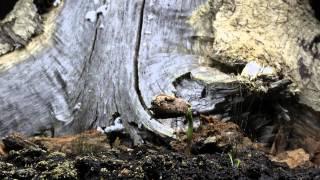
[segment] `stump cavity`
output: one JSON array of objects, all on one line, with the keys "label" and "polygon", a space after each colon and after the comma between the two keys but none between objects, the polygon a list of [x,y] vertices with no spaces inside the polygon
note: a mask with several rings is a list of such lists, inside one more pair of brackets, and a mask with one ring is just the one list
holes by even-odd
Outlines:
[{"label": "stump cavity", "polygon": [[314,10],[314,14],[316,18],[320,21],[320,1],[316,0],[310,0],[310,4],[313,10]]},{"label": "stump cavity", "polygon": [[6,16],[8,14],[12,11],[15,5],[18,0],[3,0],[1,1],[0,2],[0,20],[3,20]]}]

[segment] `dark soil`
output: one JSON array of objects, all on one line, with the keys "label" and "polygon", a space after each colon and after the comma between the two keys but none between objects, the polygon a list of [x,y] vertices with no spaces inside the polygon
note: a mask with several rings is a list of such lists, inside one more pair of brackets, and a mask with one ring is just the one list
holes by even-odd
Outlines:
[{"label": "dark soil", "polygon": [[271,162],[262,152],[248,149],[237,153],[237,158],[241,160],[239,167],[233,166],[227,153],[219,153],[192,155],[188,155],[170,150],[151,145],[140,146],[142,147],[128,148],[122,146],[121,148],[107,149],[92,153],[85,153],[81,155],[70,155],[59,152],[50,152],[44,148],[25,148],[17,151],[11,150],[7,155],[2,157],[0,163],[0,179],[83,179],[320,179],[320,169],[310,168],[303,168],[289,169],[286,165]]}]

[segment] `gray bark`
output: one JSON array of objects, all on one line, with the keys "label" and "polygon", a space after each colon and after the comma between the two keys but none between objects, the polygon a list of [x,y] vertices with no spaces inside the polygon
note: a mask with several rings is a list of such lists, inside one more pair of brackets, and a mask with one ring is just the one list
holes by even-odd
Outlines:
[{"label": "gray bark", "polygon": [[[171,81],[176,77],[188,71],[190,64],[196,64],[196,60],[193,55],[185,55],[177,52],[176,45],[183,42],[191,47],[191,43],[184,38],[191,36],[190,28],[186,23],[187,17],[191,15],[192,10],[200,5],[202,1],[181,1],[177,2],[165,1],[130,1],[122,0],[109,2],[106,17],[100,16],[96,23],[91,23],[85,20],[85,13],[96,8],[92,2],[84,1],[66,1],[47,16],[51,22],[44,22],[44,29],[54,28],[52,33],[45,30],[44,35],[37,36],[25,48],[24,52],[13,52],[0,57],[2,70],[0,78],[0,102],[1,121],[0,129],[1,135],[16,131],[29,135],[55,125],[58,134],[72,133],[98,125],[108,125],[112,114],[118,111],[126,122],[133,122],[144,125],[148,129],[163,135],[172,136],[174,129],[164,128],[162,124],[151,118],[146,109],[150,102],[151,97],[157,94],[161,88],[166,88],[165,92],[170,92],[173,88]],[[150,75],[146,73],[167,73],[168,75]],[[105,29],[99,29],[100,24],[104,25]],[[181,64],[184,68],[175,68]],[[173,76],[169,74],[177,70]],[[150,86],[158,82],[156,87]],[[155,61],[158,64],[152,65]]]},{"label": "gray bark", "polygon": [[[196,112],[208,114],[213,113],[225,113],[224,118],[232,117],[232,111],[236,110],[234,106],[252,97],[250,93],[242,95],[244,83],[230,73],[235,73],[248,61],[252,60],[252,53],[246,54],[235,47],[225,43],[221,32],[233,22],[223,21],[225,16],[241,20],[241,13],[236,17],[231,17],[230,13],[239,7],[237,3],[222,3],[222,1],[210,1],[213,12],[194,13],[191,25],[187,22],[196,8],[205,3],[205,0],[130,0],[107,1],[96,5],[90,1],[81,0],[77,1],[64,1],[61,5],[42,16],[43,33],[35,37],[22,48],[1,56],[0,61],[1,72],[0,77],[0,136],[16,131],[29,135],[54,127],[57,135],[75,133],[92,127],[110,125],[112,114],[118,112],[124,121],[125,125],[137,144],[142,143],[139,128],[131,128],[142,126],[159,136],[174,137],[173,119],[154,119],[149,109],[153,98],[159,94],[175,94],[188,100]],[[297,133],[301,131],[301,122],[307,124],[306,128],[316,139],[318,130],[317,103],[303,101],[310,109],[302,112],[312,112],[307,120],[298,119],[294,125]],[[302,53],[305,59],[319,59],[318,52],[312,55],[319,45],[309,43],[317,32],[314,30],[307,34],[309,38],[300,46],[294,43],[289,44],[299,50],[309,44],[311,52]],[[99,15],[98,20],[94,23],[85,20],[86,13],[104,4],[107,4],[106,16]],[[282,81],[271,82],[266,86],[271,90],[266,93],[283,92],[287,87],[286,79]],[[300,78],[295,78],[299,70],[290,75],[290,68],[283,69],[285,77],[295,82],[301,89]],[[299,56],[289,56],[288,66],[293,62],[300,62]],[[319,27],[319,23],[312,19],[307,28]],[[228,28],[230,35],[237,37],[236,29]],[[234,60],[238,53],[242,61],[238,65]],[[239,118],[247,112],[239,109]],[[209,58],[204,66],[199,60]],[[314,83],[316,76],[310,76],[309,81]],[[317,62],[311,72],[316,75]],[[219,11],[222,19],[215,18]],[[214,67],[207,67],[212,65],[211,59],[215,60]],[[230,52],[217,49],[234,49]],[[283,44],[284,40],[280,38],[279,45]],[[265,126],[263,121],[256,126]],[[287,9],[295,4],[283,6]],[[295,29],[291,38],[299,31]],[[269,58],[261,61],[270,63]],[[306,66],[298,63],[300,69]],[[299,12],[305,12],[302,8],[298,8]],[[268,43],[267,48],[275,48]],[[312,18],[310,13],[304,17]],[[271,57],[278,57],[276,52]],[[265,131],[271,128],[266,125]],[[276,34],[275,38],[283,37]],[[276,136],[273,131],[270,136]],[[261,55],[259,50],[256,57]],[[103,24],[105,28],[98,28]],[[285,31],[280,27],[280,32]]]}]

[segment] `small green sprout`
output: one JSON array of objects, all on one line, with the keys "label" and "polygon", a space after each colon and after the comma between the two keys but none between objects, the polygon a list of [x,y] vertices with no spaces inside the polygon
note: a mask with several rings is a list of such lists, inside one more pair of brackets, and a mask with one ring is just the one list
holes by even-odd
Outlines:
[{"label": "small green sprout", "polygon": [[240,166],[241,160],[237,158],[236,159],[233,153],[228,153],[229,158],[232,166],[233,167],[239,168]]},{"label": "small green sprout", "polygon": [[187,138],[188,144],[192,144],[191,143],[193,135],[193,119],[192,110],[193,109],[189,108],[188,109],[185,116],[188,124],[187,134]]}]

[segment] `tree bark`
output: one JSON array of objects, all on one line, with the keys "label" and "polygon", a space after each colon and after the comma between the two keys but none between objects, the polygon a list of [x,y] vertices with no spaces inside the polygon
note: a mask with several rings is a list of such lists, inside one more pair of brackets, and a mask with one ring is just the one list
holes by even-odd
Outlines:
[{"label": "tree bark", "polygon": [[[280,0],[263,1],[235,0],[226,1],[216,0],[182,0],[178,1],[164,0],[104,1],[97,5],[89,1],[65,1],[44,15],[34,14],[32,24],[33,29],[23,42],[19,33],[10,33],[6,25],[1,24],[0,47],[0,65],[1,69],[0,80],[0,134],[4,135],[16,131],[30,135],[42,130],[54,127],[58,135],[78,132],[92,127],[110,125],[113,113],[119,113],[136,144],[143,143],[143,138],[139,135],[141,126],[162,137],[175,137],[173,119],[154,119],[150,109],[152,100],[156,95],[163,94],[174,95],[185,98],[197,113],[212,114],[224,114],[224,118],[235,119],[235,110],[240,118],[249,110],[236,107],[241,101],[244,105],[259,94],[246,87],[248,81],[239,80],[234,74],[240,73],[245,64],[253,60],[276,69],[276,80],[268,81],[266,86],[269,90],[262,96],[266,97],[279,93],[273,105],[286,99],[280,98],[281,93],[292,93],[299,89],[297,107],[301,102],[306,108],[302,112],[308,112],[308,119],[296,118],[296,114],[289,114],[297,132],[301,131],[301,123],[309,124],[306,128],[314,138],[320,137],[314,132],[319,129],[317,112],[320,111],[318,75],[319,63],[319,21],[315,18],[308,2],[293,0],[289,2]],[[87,12],[96,9],[102,5],[107,5],[106,15],[99,14],[96,22],[92,23],[85,20]],[[266,131],[270,130],[269,121],[256,123],[260,119],[256,117],[255,126],[264,126]],[[251,114],[249,119],[253,119],[259,114],[255,111]],[[13,10],[12,15],[17,17],[22,15]],[[22,4],[21,0],[15,6],[16,10]],[[294,111],[299,108],[284,105]],[[292,81],[294,85],[288,86],[287,81]],[[32,5],[32,12],[36,11]]]}]

